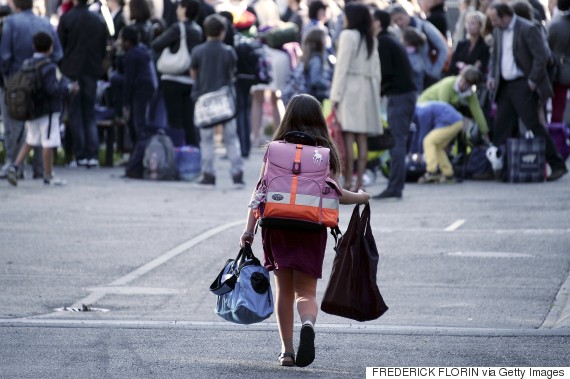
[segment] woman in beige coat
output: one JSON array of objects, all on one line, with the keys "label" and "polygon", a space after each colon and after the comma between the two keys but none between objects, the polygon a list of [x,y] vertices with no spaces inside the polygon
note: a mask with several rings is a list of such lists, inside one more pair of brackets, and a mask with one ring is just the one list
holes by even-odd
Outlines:
[{"label": "woman in beige coat", "polygon": [[[367,136],[382,134],[380,99],[380,86],[381,76],[379,56],[377,52],[377,40],[373,36],[371,15],[367,7],[361,4],[348,4],[345,10],[345,29],[341,32],[338,45],[337,58],[331,90],[331,100],[336,110],[337,118],[341,124],[346,147],[346,156],[344,182],[344,187],[353,191],[357,191],[363,187],[362,179],[366,167],[368,150],[367,141]],[[357,170],[357,179],[355,185],[351,186],[354,163],[353,145],[355,141],[358,147]]]}]

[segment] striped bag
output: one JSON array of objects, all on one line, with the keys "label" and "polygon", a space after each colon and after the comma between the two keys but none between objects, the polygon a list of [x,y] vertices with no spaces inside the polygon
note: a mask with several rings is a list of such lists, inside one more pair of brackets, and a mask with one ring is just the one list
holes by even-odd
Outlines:
[{"label": "striped bag", "polygon": [[334,228],[338,226],[340,189],[335,181],[330,177],[329,158],[330,150],[324,147],[307,145],[282,141],[274,141],[269,144],[266,154],[265,172],[258,184],[256,193],[250,205],[261,227],[288,229],[317,232],[329,227]]}]

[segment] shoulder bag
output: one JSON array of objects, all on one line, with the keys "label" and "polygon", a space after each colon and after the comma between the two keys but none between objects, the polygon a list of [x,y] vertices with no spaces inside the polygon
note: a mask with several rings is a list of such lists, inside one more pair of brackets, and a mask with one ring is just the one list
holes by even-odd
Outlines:
[{"label": "shoulder bag", "polygon": [[347,231],[341,238],[339,242],[329,282],[325,291],[321,306],[321,310],[326,313],[360,321],[367,321],[377,319],[388,310],[378,288],[376,278],[379,255],[371,229],[370,220],[370,205],[366,204],[361,216],[359,210],[359,205],[355,206]]},{"label": "shoulder bag", "polygon": [[205,128],[224,123],[232,119],[236,116],[236,104],[232,88],[231,86],[225,86],[215,91],[206,93],[198,97],[196,101],[194,113],[194,123],[196,128]]},{"label": "shoulder bag", "polygon": [[186,39],[186,28],[183,22],[178,23],[180,30],[180,39],[179,48],[176,53],[172,53],[169,47],[164,48],[157,62],[157,69],[161,74],[178,75],[183,74],[184,72],[189,70],[191,63],[191,56],[188,50]]},{"label": "shoulder bag", "polygon": [[272,293],[268,271],[253,254],[250,243],[246,243],[245,247],[240,250],[236,258],[228,260],[219,274],[210,287],[210,291],[217,296],[216,314],[228,321],[240,324],[250,324],[262,321],[270,317],[274,310]]}]

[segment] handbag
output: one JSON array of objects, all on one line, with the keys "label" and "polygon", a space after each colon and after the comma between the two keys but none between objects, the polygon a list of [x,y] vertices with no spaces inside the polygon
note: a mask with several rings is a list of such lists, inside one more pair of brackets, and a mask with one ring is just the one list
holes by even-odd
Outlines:
[{"label": "handbag", "polygon": [[191,56],[188,50],[186,39],[186,29],[183,21],[178,23],[180,30],[180,42],[178,51],[176,53],[172,53],[169,47],[164,48],[157,62],[157,70],[163,74],[174,75],[179,75],[188,71],[191,65]]},{"label": "handbag", "polygon": [[367,141],[368,143],[368,151],[374,151],[389,150],[395,146],[394,138],[389,128],[384,128],[384,133],[380,135],[368,137]]},{"label": "handbag", "polygon": [[546,155],[545,138],[541,137],[535,137],[531,132],[527,132],[524,138],[511,138],[507,139],[506,148],[506,181],[511,183],[528,182],[544,182],[546,171],[545,169]]},{"label": "handbag", "polygon": [[329,282],[325,291],[321,307],[323,312],[359,321],[367,321],[376,319],[383,315],[388,309],[381,295],[376,282],[376,277],[379,255],[371,229],[370,220],[370,205],[366,204],[361,215],[359,205],[355,205],[347,230],[340,240],[337,249]]},{"label": "handbag", "polygon": [[253,254],[250,243],[246,243],[244,247],[240,250],[236,258],[228,260],[219,274],[210,287],[210,291],[217,296],[217,301],[215,313],[224,319],[228,321],[240,324],[250,324],[262,321],[270,317],[274,309],[273,300],[268,271]]},{"label": "handbag", "polygon": [[332,139],[336,146],[341,162],[341,168],[343,172],[346,159],[346,148],[343,136],[342,128],[340,123],[337,118],[335,109],[331,105],[331,109],[330,113],[326,118],[326,122]]},{"label": "handbag", "polygon": [[225,86],[215,91],[206,93],[198,97],[195,105],[194,116],[194,123],[196,128],[205,128],[214,126],[218,124],[224,123],[232,119],[236,116],[236,106],[232,88],[229,86]]}]

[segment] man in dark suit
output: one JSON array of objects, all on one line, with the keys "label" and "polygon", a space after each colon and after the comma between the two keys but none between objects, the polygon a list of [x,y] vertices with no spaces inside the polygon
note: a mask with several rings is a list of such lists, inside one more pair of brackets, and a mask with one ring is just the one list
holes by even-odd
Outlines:
[{"label": "man in dark suit", "polygon": [[93,167],[98,166],[99,139],[95,119],[95,107],[97,80],[103,75],[103,61],[106,51],[107,30],[101,18],[89,11],[86,4],[88,0],[73,0],[74,6],[71,10],[62,16],[58,28],[57,33],[60,39],[64,54],[60,67],[62,73],[74,81],[78,81],[80,89],[79,93],[71,98],[69,106],[69,121],[73,138],[75,157],[78,166]]},{"label": "man in dark suit", "polygon": [[518,117],[522,120],[526,127],[531,130],[536,137],[544,137],[546,144],[546,159],[553,171],[547,180],[556,180],[567,173],[567,168],[545,127],[539,119],[539,99],[544,103],[553,93],[551,84],[548,78],[546,69],[548,56],[541,32],[534,24],[516,16],[509,4],[495,2],[488,8],[487,15],[494,28],[494,46],[492,50],[488,84],[489,89],[495,93],[495,100],[497,104],[497,112],[494,125],[493,142],[496,146],[505,145],[507,138],[516,136],[518,129]]}]

